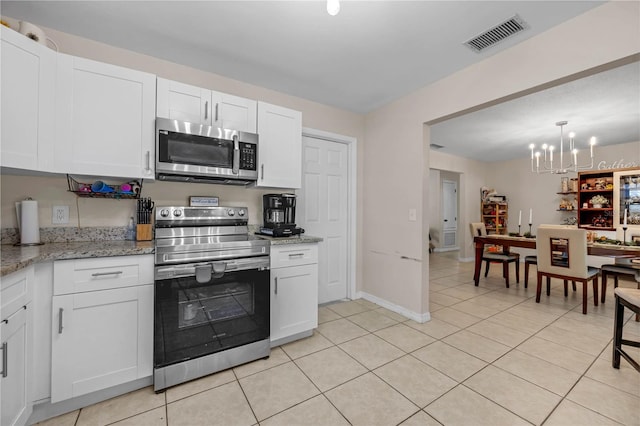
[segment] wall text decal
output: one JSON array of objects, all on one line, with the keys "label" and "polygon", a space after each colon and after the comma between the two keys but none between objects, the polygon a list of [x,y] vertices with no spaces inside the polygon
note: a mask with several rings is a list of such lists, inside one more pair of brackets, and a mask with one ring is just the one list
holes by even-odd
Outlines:
[{"label": "wall text decal", "polygon": [[622,159],[618,160],[620,161],[615,161],[611,163],[607,163],[606,161],[600,161],[598,164],[598,170],[606,170],[624,168],[629,168],[636,167],[640,166],[640,163],[636,161],[632,161],[626,162]]}]

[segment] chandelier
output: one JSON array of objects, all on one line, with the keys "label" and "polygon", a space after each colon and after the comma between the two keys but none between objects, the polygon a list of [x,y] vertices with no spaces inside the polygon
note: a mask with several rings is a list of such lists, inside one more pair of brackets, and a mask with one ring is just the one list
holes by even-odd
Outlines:
[{"label": "chandelier", "polygon": [[555,146],[544,144],[541,146],[542,152],[538,151],[534,151],[535,147],[534,143],[529,145],[531,152],[531,171],[540,174],[546,173],[561,174],[565,174],[569,172],[575,172],[592,169],[594,165],[594,146],[596,143],[596,138],[592,136],[589,143],[590,149],[590,164],[578,165],[578,152],[574,141],[575,135],[574,131],[569,133],[569,148],[566,154],[569,159],[565,165],[564,152],[563,127],[569,122],[565,121],[560,121],[555,124],[560,127],[560,139],[559,160],[554,166],[554,156]]}]

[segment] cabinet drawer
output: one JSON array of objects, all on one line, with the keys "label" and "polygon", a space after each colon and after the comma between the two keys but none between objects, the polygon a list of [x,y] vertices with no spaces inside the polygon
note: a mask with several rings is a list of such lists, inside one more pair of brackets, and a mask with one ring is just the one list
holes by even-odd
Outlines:
[{"label": "cabinet drawer", "polygon": [[0,309],[2,319],[7,317],[32,300],[32,284],[34,280],[34,269],[32,265],[26,268],[2,277],[0,281],[0,299],[2,302]]},{"label": "cabinet drawer", "polygon": [[138,256],[124,256],[54,261],[54,285],[53,294],[58,295],[117,288],[153,283],[153,255],[142,255]]},{"label": "cabinet drawer", "polygon": [[270,260],[271,264],[271,268],[276,268],[287,267],[310,264],[314,264],[318,262],[318,251],[317,244],[294,244],[296,245],[274,246],[271,247],[271,256]]}]

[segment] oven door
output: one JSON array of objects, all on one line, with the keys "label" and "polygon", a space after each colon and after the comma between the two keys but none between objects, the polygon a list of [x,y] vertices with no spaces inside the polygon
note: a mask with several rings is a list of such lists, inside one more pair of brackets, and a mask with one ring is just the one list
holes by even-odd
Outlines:
[{"label": "oven door", "polygon": [[155,267],[154,369],[160,368],[262,340],[268,339],[270,330],[269,256],[215,262],[162,266]]}]

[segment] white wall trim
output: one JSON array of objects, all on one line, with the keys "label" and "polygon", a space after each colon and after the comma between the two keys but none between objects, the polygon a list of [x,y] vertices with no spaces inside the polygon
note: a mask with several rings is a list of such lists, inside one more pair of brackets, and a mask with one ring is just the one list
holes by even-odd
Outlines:
[{"label": "white wall trim", "polygon": [[436,252],[442,252],[455,251],[459,250],[459,247],[455,246],[456,247],[438,248],[434,248],[433,251]]},{"label": "white wall trim", "polygon": [[356,292],[356,285],[357,267],[356,263],[357,257],[357,191],[357,138],[346,136],[310,128],[302,127],[302,136],[326,140],[339,143],[346,144],[348,148],[349,166],[349,187],[348,200],[349,198],[348,213],[349,232],[348,239],[348,274],[347,297],[353,299]]},{"label": "white wall trim", "polygon": [[415,321],[419,323],[424,323],[430,321],[431,317],[429,312],[421,314],[411,311],[401,306],[392,303],[378,297],[372,295],[368,293],[361,291],[357,293],[357,298],[361,298],[369,301],[401,315]]}]

